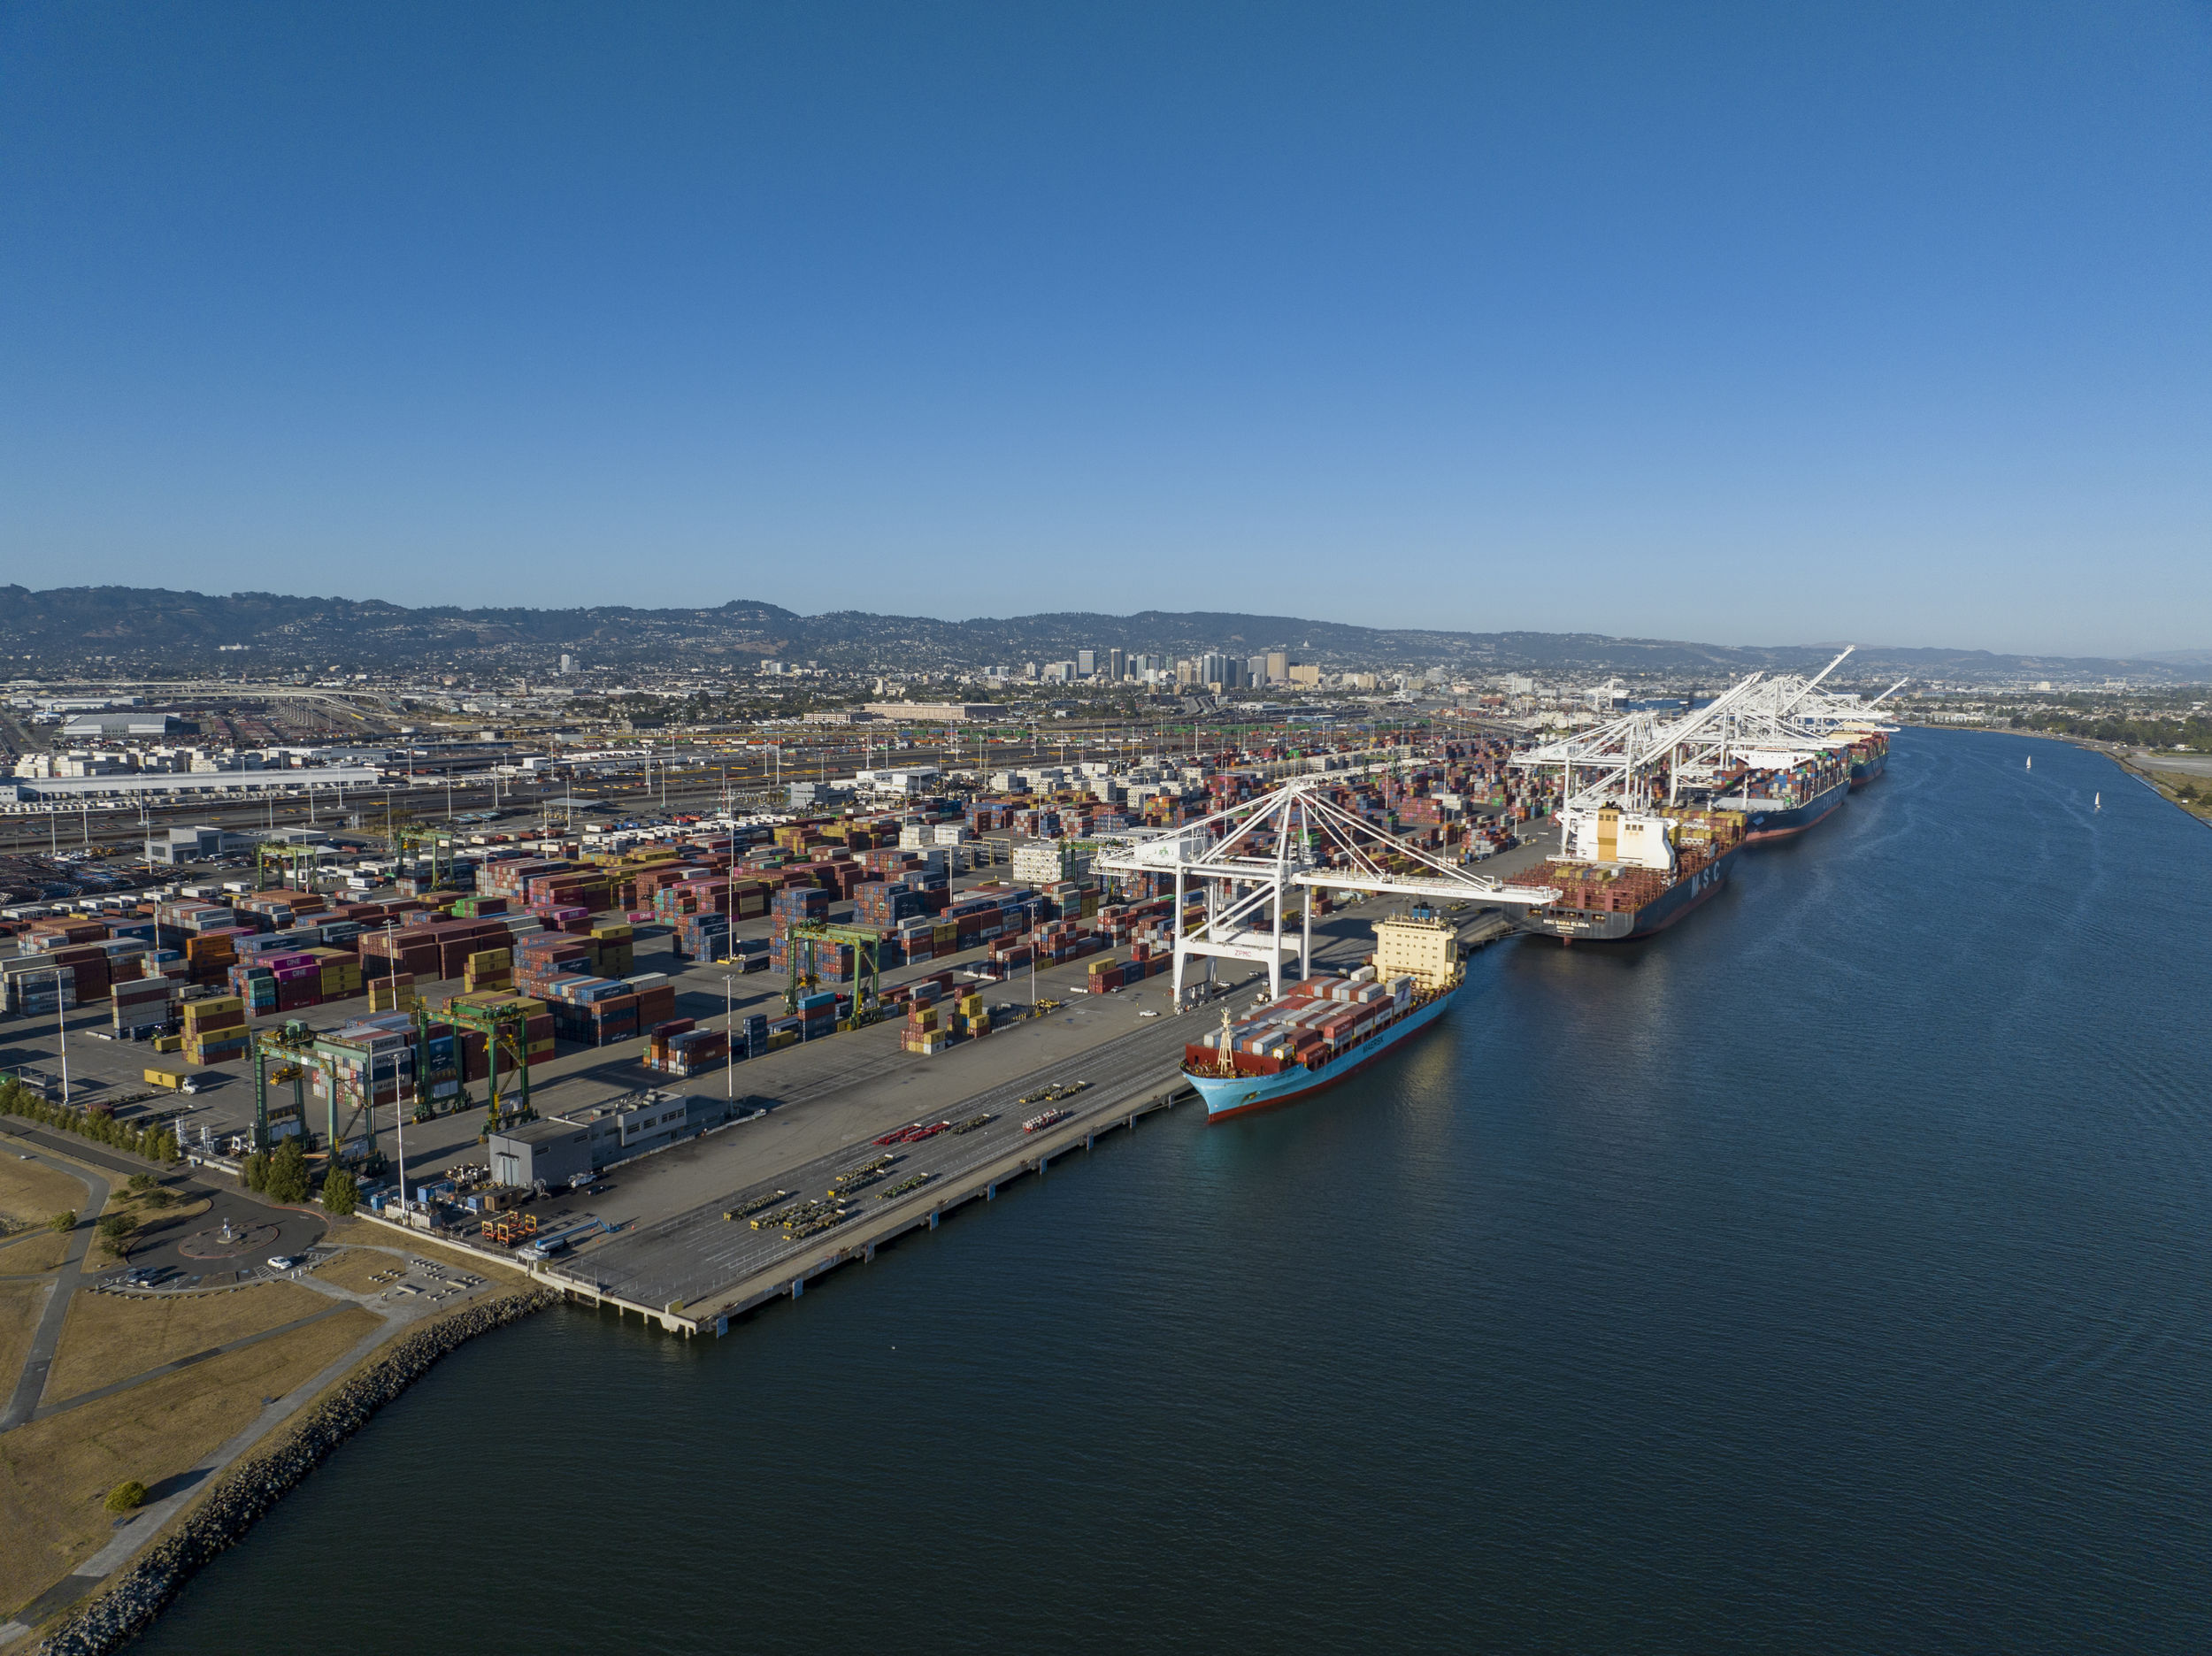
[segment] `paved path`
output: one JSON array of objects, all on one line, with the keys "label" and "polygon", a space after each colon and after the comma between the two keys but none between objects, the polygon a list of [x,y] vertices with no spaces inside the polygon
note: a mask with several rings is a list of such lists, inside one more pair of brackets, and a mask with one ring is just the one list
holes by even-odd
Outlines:
[{"label": "paved path", "polygon": [[0,1413],[0,1432],[10,1430],[33,1418],[40,1402],[70,1302],[82,1278],[82,1262],[92,1239],[97,1218],[108,1198],[110,1187],[105,1178],[58,1159],[35,1151],[30,1153],[34,1161],[73,1177],[86,1187],[89,1199],[72,1234],[67,1255],[56,1275],[23,1368],[17,1377],[5,1411]]}]

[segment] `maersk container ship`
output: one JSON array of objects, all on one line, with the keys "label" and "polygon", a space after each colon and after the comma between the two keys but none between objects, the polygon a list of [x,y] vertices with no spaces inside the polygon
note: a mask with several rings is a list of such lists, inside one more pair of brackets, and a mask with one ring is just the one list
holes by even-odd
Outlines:
[{"label": "maersk container ship", "polygon": [[1432,914],[1419,912],[1385,920],[1376,926],[1378,948],[1374,962],[1347,977],[1311,977],[1240,1023],[1225,1009],[1221,1030],[1206,1042],[1187,1045],[1182,1073],[1203,1099],[1210,1122],[1299,1100],[1343,1080],[1440,1018],[1462,985],[1455,927]]}]

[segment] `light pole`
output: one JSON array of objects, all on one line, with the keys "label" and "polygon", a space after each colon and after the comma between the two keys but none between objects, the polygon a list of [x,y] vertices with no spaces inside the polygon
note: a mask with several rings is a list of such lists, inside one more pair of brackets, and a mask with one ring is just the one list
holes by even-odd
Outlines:
[{"label": "light pole", "polygon": [[726,989],[726,1097],[733,1102],[734,1029],[733,1024],[733,977],[725,972],[723,978]]},{"label": "light pole", "polygon": [[409,1216],[405,1177],[404,1128],[405,1111],[403,1093],[398,1085],[398,1063],[395,1054],[395,1122],[397,1154],[396,1169],[398,1179],[401,1222],[403,1227],[412,1228]]}]

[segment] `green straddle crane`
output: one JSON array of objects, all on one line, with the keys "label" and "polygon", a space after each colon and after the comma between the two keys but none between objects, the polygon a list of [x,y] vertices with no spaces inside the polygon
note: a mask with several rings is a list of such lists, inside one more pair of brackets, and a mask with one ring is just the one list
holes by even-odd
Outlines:
[{"label": "green straddle crane", "polygon": [[[526,1010],[518,1004],[470,1005],[464,997],[447,1003],[446,1016],[457,1030],[480,1033],[486,1039],[488,1065],[488,1112],[483,1138],[509,1125],[535,1119],[530,1101],[530,1066],[527,1054]],[[502,1112],[502,1052],[509,1061],[513,1108]]]},{"label": "green straddle crane", "polygon": [[789,970],[786,998],[787,1012],[795,1013],[803,984],[810,987],[817,980],[814,973],[801,973],[796,940],[803,936],[853,947],[856,956],[853,1008],[847,1027],[859,1027],[876,1020],[879,998],[879,940],[875,933],[816,922],[802,922],[792,924],[787,937],[787,953]]}]

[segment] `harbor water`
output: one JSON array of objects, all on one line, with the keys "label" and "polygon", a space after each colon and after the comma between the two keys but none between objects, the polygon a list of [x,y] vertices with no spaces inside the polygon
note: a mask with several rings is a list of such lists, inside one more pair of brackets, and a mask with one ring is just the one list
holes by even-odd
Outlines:
[{"label": "harbor water", "polygon": [[558,1652],[901,1651],[2193,1651],[2211,1648],[2212,1080],[2202,1042],[2212,970],[2212,833],[2090,752],[1998,734],[1903,732],[1884,777],[1802,839],[1745,853],[1730,888],[1673,932],[1610,949],[1519,939],[1480,953],[1448,1019],[1331,1094],[1210,1129],[1194,1108],[1156,1117],[711,1339],[688,1343],[567,1307],[475,1343],[436,1368],[191,1585],[142,1644],[147,1652],[416,1652],[433,1646]]}]

